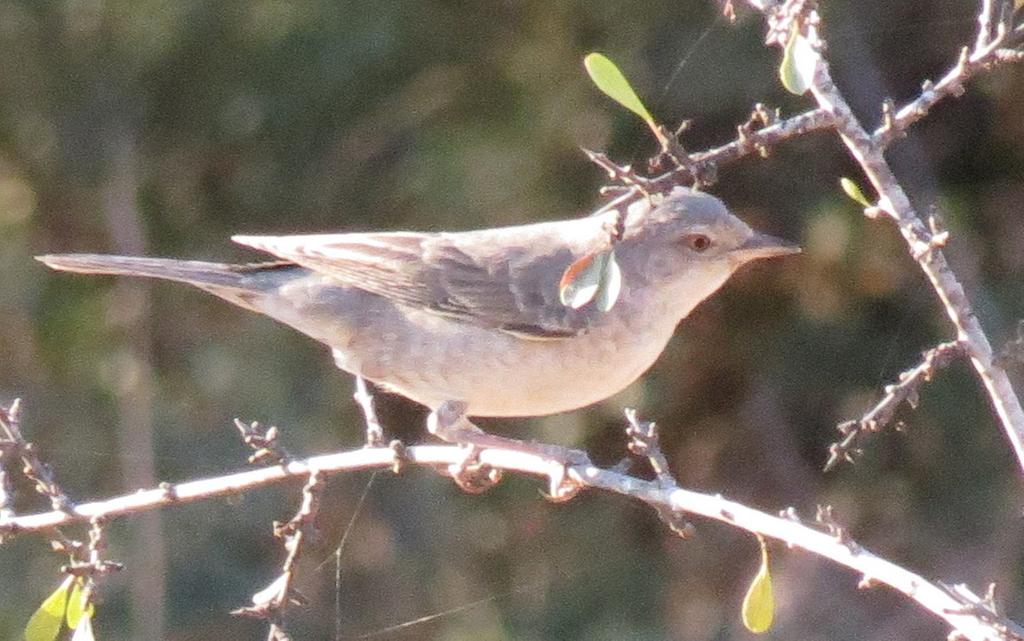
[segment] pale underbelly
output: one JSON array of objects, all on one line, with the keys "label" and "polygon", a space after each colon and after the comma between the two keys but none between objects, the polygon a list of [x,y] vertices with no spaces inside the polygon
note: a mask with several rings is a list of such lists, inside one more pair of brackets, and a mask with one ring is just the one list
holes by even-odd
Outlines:
[{"label": "pale underbelly", "polygon": [[465,401],[471,416],[513,417],[546,415],[577,409],[603,400],[627,387],[649,368],[660,354],[671,334],[671,328],[658,332],[611,332],[604,329],[575,338],[545,341],[526,340],[498,332],[474,328],[468,332],[463,325],[457,336],[434,336],[435,340],[410,343],[387,335],[376,336],[378,348],[360,349],[345,353],[335,350],[335,358],[342,369],[360,375],[393,391],[432,408],[447,400]]},{"label": "pale underbelly", "polygon": [[[601,401],[627,387],[655,362],[674,330],[673,316],[651,301],[638,300],[633,307],[621,303],[587,333],[569,339],[533,340],[465,323],[429,312],[397,307],[388,301],[355,289],[330,287],[312,296],[298,286],[295,291],[253,307],[290,325],[330,346],[339,367],[434,409],[447,400],[466,402],[470,416],[516,417],[545,415],[572,410]],[[310,280],[312,288],[320,286],[319,280]],[[284,305],[281,300],[293,301],[293,305]]]}]

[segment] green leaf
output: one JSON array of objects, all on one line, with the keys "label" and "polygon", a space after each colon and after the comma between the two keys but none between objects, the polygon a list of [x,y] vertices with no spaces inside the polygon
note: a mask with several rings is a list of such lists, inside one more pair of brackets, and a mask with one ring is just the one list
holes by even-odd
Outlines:
[{"label": "green leaf", "polygon": [[602,312],[607,312],[611,310],[615,304],[621,292],[622,279],[621,271],[613,250],[609,250],[602,272],[601,280],[596,297],[596,304]]},{"label": "green leaf", "polygon": [[811,87],[818,56],[808,40],[800,34],[799,24],[794,23],[791,33],[786,45],[782,62],[780,66],[780,79],[784,87],[790,92],[796,95],[803,95]]},{"label": "green leaf", "polygon": [[621,270],[615,258],[613,249],[608,249],[603,251],[586,255],[570,265],[564,272],[559,285],[559,293],[562,304],[573,309],[578,309],[595,300],[599,309],[604,312],[609,311],[615,304],[621,292],[622,279]]},{"label": "green leaf", "polygon": [[94,607],[92,603],[86,604],[84,590],[84,580],[80,578],[73,583],[69,596],[66,614],[66,620],[68,628],[72,630],[76,630],[83,616],[87,617],[91,617],[94,612]]},{"label": "green leaf", "polygon": [[855,181],[847,177],[842,177],[840,180],[841,187],[848,197],[865,207],[871,207],[872,205]]},{"label": "green leaf", "polygon": [[71,638],[71,641],[96,641],[91,622],[92,616],[92,612],[85,612]]},{"label": "green leaf", "polygon": [[749,587],[742,604],[742,617],[745,627],[753,633],[762,633],[768,631],[771,627],[774,616],[774,601],[770,574],[768,553],[765,541],[759,537],[761,548],[761,565]]},{"label": "green leaf", "polygon": [[599,53],[590,53],[584,59],[584,65],[593,82],[600,90],[618,103],[636,114],[645,121],[650,127],[654,127],[654,119],[643,104],[625,77],[614,63],[605,56]]},{"label": "green leaf", "polygon": [[69,590],[76,577],[68,576],[56,590],[45,599],[29,620],[24,629],[24,641],[55,641],[59,635],[67,606]]}]

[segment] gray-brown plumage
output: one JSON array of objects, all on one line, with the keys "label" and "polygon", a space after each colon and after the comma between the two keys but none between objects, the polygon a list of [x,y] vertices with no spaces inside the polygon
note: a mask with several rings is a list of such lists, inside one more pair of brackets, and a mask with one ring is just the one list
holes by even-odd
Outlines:
[{"label": "gray-brown plumage", "polygon": [[605,246],[610,215],[522,226],[454,233],[364,233],[293,236],[236,236],[234,241],[274,255],[279,262],[245,265],[98,255],[51,255],[38,258],[53,268],[68,271],[155,277],[189,283],[238,305],[275,318],[330,346],[340,367],[433,408],[448,400],[463,402],[472,416],[519,416],[548,414],[587,405],[612,395],[633,381],[656,360],[680,320],[747,261],[796,252],[792,246],[750,229],[712,196],[679,188],[654,209],[642,202],[628,212],[623,239],[614,247],[624,284],[617,304],[605,313],[592,304],[574,310],[560,301],[559,282],[568,266]]}]

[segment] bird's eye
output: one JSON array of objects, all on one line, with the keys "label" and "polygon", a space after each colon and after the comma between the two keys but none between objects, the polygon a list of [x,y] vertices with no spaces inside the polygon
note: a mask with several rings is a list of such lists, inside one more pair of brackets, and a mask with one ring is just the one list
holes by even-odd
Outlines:
[{"label": "bird's eye", "polygon": [[697,233],[689,234],[684,237],[684,241],[687,246],[697,252],[703,252],[710,248],[712,244],[711,240],[708,235]]}]

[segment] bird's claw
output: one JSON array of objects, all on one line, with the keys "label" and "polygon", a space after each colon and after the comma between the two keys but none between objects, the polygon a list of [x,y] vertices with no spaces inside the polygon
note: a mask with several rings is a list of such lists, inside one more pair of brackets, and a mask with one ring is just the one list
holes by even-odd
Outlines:
[{"label": "bird's claw", "polygon": [[479,455],[482,449],[473,445],[468,445],[465,449],[464,455],[456,462],[448,466],[447,473],[462,490],[468,493],[477,494],[486,491],[498,483],[501,479],[501,470],[480,462]]}]

